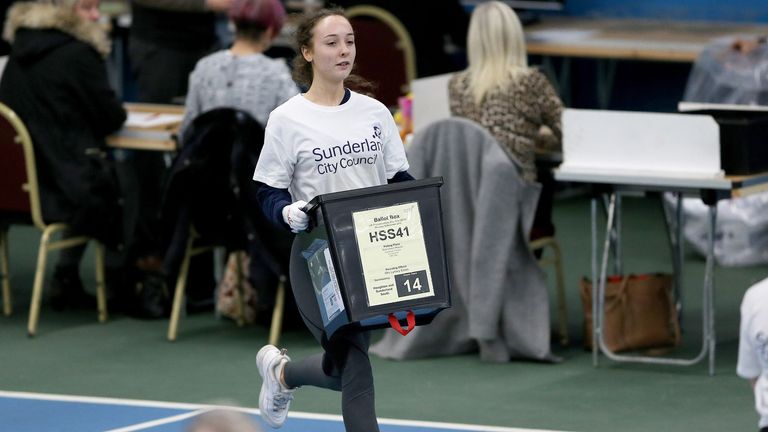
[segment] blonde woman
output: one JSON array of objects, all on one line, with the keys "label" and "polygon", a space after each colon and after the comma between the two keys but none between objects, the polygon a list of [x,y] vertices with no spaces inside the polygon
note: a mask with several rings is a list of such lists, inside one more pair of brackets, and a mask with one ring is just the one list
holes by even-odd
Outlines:
[{"label": "blonde woman", "polygon": [[[535,150],[538,142],[548,141],[548,147],[559,147],[561,136],[561,116],[563,105],[553,88],[544,75],[536,70],[528,67],[524,36],[521,23],[513,10],[500,1],[488,1],[476,7],[471,17],[467,40],[467,47],[469,67],[451,78],[449,85],[450,108],[453,115],[468,118],[486,127],[507,151],[522,166],[522,176],[526,181],[533,182],[539,180],[535,162]],[[554,231],[551,221],[551,188],[544,184],[534,224],[534,236],[551,235]],[[541,134],[542,125],[550,130],[552,134]]]}]

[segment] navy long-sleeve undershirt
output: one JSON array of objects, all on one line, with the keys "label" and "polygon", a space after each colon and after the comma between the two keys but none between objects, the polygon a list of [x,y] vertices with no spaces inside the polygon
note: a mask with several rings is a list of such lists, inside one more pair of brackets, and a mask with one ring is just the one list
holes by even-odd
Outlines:
[{"label": "navy long-sleeve undershirt", "polygon": [[[283,189],[275,188],[257,181],[258,187],[256,195],[258,203],[261,208],[263,213],[272,224],[290,231],[290,227],[283,221],[282,210],[286,205],[290,205],[292,201],[290,194],[287,189]],[[407,171],[399,171],[392,178],[388,180],[388,183],[393,183],[414,180],[414,177],[410,175]]]}]

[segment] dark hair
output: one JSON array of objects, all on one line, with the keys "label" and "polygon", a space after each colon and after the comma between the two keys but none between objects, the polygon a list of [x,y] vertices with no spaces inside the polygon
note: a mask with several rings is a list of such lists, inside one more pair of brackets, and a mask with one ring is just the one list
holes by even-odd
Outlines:
[{"label": "dark hair", "polygon": [[[318,10],[303,17],[296,30],[295,37],[296,47],[298,52],[293,61],[293,70],[292,75],[294,80],[299,84],[308,88],[311,86],[313,78],[312,64],[305,59],[302,53],[302,47],[311,48],[313,33],[318,22],[327,17],[332,16],[340,16],[347,19],[343,8],[333,7]],[[375,86],[363,78],[355,74],[350,74],[345,81],[345,85],[355,91],[366,94],[371,95]]]},{"label": "dark hair", "polygon": [[308,88],[311,86],[313,78],[312,65],[304,57],[302,53],[302,48],[311,48],[314,30],[318,22],[327,17],[332,16],[340,16],[346,18],[344,10],[340,8],[326,8],[304,15],[296,29],[295,36],[295,41],[297,50],[297,54],[293,61],[293,70],[292,75],[294,80],[299,84]]},{"label": "dark hair", "polygon": [[235,25],[235,32],[237,37],[253,41],[258,40],[266,30],[268,28],[272,28],[275,36],[279,33],[285,21],[285,10],[280,0],[234,0],[229,9],[228,15]]}]

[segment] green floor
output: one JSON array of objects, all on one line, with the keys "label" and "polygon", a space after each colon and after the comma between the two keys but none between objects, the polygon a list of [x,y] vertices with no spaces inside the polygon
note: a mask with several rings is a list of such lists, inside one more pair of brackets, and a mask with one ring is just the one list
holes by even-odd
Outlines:
[{"label": "green floor", "polygon": [[[559,364],[520,362],[485,364],[475,355],[407,362],[393,362],[374,358],[378,415],[382,417],[576,431],[755,431],[757,421],[748,384],[735,376],[738,327],[738,306],[745,288],[766,275],[766,267],[716,268],[716,297],[718,342],[716,376],[707,376],[705,363],[686,368],[613,363],[601,357],[601,366],[593,368],[591,354],[581,349],[581,309],[576,280],[589,272],[589,202],[582,197],[556,202],[555,216],[566,267],[571,347],[552,346],[565,360]],[[0,319],[0,390],[39,392],[200,403],[223,402],[256,407],[260,383],[253,360],[258,349],[267,339],[266,329],[256,327],[240,328],[205,313],[183,318],[177,343],[165,342],[166,321],[143,321],[115,315],[107,324],[98,324],[94,313],[55,312],[44,306],[37,338],[26,337],[26,319],[38,234],[31,228],[15,227],[10,231],[12,279],[15,313],[9,318]],[[632,272],[671,271],[658,203],[645,199],[626,199],[624,206],[625,269]],[[700,288],[704,261],[688,253],[685,272],[686,311],[684,318],[684,346],[675,353],[692,357],[698,350],[700,342]],[[292,410],[339,414],[340,397],[335,393],[308,388],[298,391]],[[298,359],[317,350],[314,341],[303,331],[286,332],[281,343]],[[84,268],[85,280],[92,284],[90,260]]]}]

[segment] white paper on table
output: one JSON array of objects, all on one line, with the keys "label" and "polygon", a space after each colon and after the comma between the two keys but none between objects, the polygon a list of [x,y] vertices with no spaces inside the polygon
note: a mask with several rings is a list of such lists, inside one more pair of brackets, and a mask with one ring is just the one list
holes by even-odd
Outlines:
[{"label": "white paper on table", "polygon": [[179,114],[157,113],[129,112],[125,125],[129,127],[148,128],[167,125],[172,125],[180,123],[184,117]]},{"label": "white paper on table", "polygon": [[599,33],[598,31],[590,29],[549,29],[545,30],[538,30],[526,32],[526,40],[529,42],[571,42],[587,40]]},{"label": "white paper on table", "polygon": [[760,105],[726,104],[712,103],[688,102],[682,101],[678,103],[678,111],[683,112],[688,112],[703,111],[707,110],[712,111],[735,111],[758,112],[763,112],[768,111],[768,106]]}]

